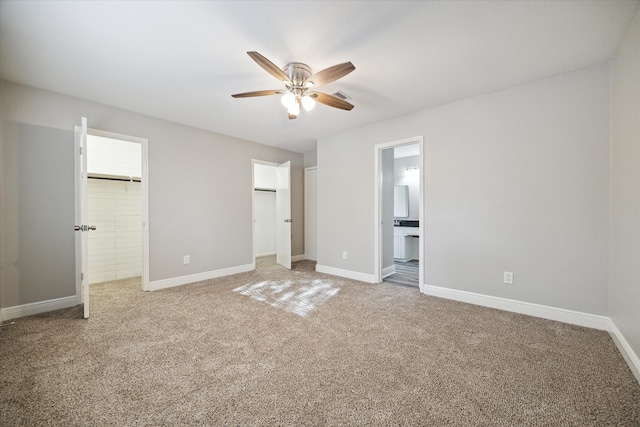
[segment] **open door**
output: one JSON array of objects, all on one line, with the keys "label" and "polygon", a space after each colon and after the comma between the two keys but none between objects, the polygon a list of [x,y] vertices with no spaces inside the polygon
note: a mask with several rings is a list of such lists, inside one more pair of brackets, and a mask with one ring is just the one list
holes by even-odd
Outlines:
[{"label": "open door", "polygon": [[83,116],[81,127],[75,126],[75,149],[76,203],[75,217],[76,245],[76,296],[78,303],[84,304],[84,318],[89,318],[88,259],[88,230],[95,230],[95,226],[92,227],[87,225],[88,212],[87,187],[87,158],[86,154],[87,136],[87,119]]},{"label": "open door", "polygon": [[276,174],[277,178],[276,187],[276,220],[277,263],[291,270],[291,202],[290,179],[290,160],[276,167]]}]

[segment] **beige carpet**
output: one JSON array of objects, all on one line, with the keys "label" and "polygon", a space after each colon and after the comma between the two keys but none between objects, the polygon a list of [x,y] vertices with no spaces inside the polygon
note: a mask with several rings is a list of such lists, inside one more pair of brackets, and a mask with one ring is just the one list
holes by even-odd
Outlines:
[{"label": "beige carpet", "polygon": [[370,285],[313,272],[314,263],[298,262],[290,273],[269,260],[261,259],[258,271],[150,293],[141,292],[135,279],[92,286],[92,318],[82,320],[79,307],[17,320],[0,328],[0,426],[176,426],[181,425],[244,426],[364,425],[499,426],[640,426],[640,387],[606,332],[425,296],[414,288],[390,284]]}]

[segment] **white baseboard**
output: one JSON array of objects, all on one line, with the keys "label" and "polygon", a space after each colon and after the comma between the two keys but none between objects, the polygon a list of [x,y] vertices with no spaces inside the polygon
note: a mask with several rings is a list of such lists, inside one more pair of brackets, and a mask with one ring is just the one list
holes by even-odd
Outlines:
[{"label": "white baseboard", "polygon": [[263,253],[254,255],[256,256],[256,258],[260,257],[271,256],[276,255],[276,252],[271,252],[267,253]]},{"label": "white baseboard", "polygon": [[[303,254],[301,255],[292,255],[291,258],[291,262],[295,262],[307,259],[306,257],[307,256]],[[277,255],[276,251],[271,253],[266,253],[256,254],[256,258],[261,257]]]},{"label": "white baseboard", "polygon": [[0,309],[0,321],[4,321],[13,319],[47,312],[67,308],[72,307],[78,304],[76,296],[71,296],[48,300],[31,303]]},{"label": "white baseboard", "polygon": [[428,285],[423,285],[422,290],[425,294],[497,309],[529,315],[533,316],[601,330],[610,330],[610,320],[607,316],[596,315],[565,309],[497,297],[490,296]]},{"label": "white baseboard", "polygon": [[383,267],[382,274],[383,279],[395,273],[396,272],[395,265],[391,265],[391,266],[384,268]]},{"label": "white baseboard", "polygon": [[609,319],[609,332],[613,340],[638,382],[640,383],[640,360],[627,341],[612,319]]},{"label": "white baseboard", "polygon": [[150,282],[150,290],[153,291],[187,284],[211,279],[250,271],[255,270],[255,263],[243,265],[222,269],[195,274],[154,281]]},{"label": "white baseboard", "polygon": [[316,265],[316,271],[318,272],[351,279],[369,283],[375,283],[375,276],[372,274],[361,273],[343,269],[321,265]]}]

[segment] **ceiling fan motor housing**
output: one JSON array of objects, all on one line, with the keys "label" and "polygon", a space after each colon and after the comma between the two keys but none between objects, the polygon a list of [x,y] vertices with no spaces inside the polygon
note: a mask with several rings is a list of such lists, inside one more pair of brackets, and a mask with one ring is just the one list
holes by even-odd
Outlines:
[{"label": "ceiling fan motor housing", "polygon": [[311,69],[307,64],[297,62],[293,62],[288,64],[283,67],[283,71],[289,78],[293,84],[291,88],[294,93],[299,94],[304,89],[303,85],[306,79],[308,79],[312,74]]}]

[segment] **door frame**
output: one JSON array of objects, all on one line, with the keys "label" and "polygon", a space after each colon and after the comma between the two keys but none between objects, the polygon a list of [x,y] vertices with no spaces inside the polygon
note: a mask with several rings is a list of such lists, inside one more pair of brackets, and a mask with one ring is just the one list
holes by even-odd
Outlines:
[{"label": "door frame", "polygon": [[[255,230],[255,165],[258,164],[275,167],[277,175],[279,166],[283,166],[285,163],[289,163],[289,205],[291,205],[291,171],[290,160],[287,160],[281,163],[274,162],[254,159],[251,160],[251,197],[252,203],[252,255],[253,259],[252,263],[254,270],[256,265],[255,258],[256,260]],[[291,248],[290,246],[289,255],[289,267],[284,266],[290,269],[290,264],[294,258],[291,252]],[[292,231],[291,230],[291,220],[289,217],[289,240],[291,240]],[[276,234],[276,259],[278,256],[278,237]],[[277,177],[276,175],[276,188],[277,184]],[[278,210],[277,204],[275,209]],[[277,187],[275,192],[278,191]],[[291,212],[289,212],[290,217]]]},{"label": "door frame", "polygon": [[424,292],[424,273],[426,269],[426,263],[424,257],[424,248],[425,244],[424,233],[424,194],[425,190],[424,179],[424,148],[423,135],[412,137],[379,144],[375,145],[375,184],[374,207],[374,283],[381,283],[383,279],[382,272],[382,196],[382,150],[403,146],[417,144],[419,148],[419,228],[419,256],[420,260],[419,267],[419,287],[421,292]]},{"label": "door frame", "polygon": [[148,149],[148,139],[144,138],[106,131],[92,128],[88,128],[88,135],[108,138],[141,144],[141,181],[142,203],[142,291],[150,291],[149,264],[149,172]]},{"label": "door frame", "polygon": [[310,199],[309,200],[308,175],[312,172],[316,171],[316,175],[315,202],[317,208],[317,165],[304,168],[304,249],[304,253],[305,259],[310,259],[317,262],[317,209],[315,216],[316,222],[314,225],[316,226],[315,235],[315,246],[314,250],[315,254],[315,259],[309,258],[309,254],[307,250],[308,246],[309,228],[310,225],[308,207]]}]

